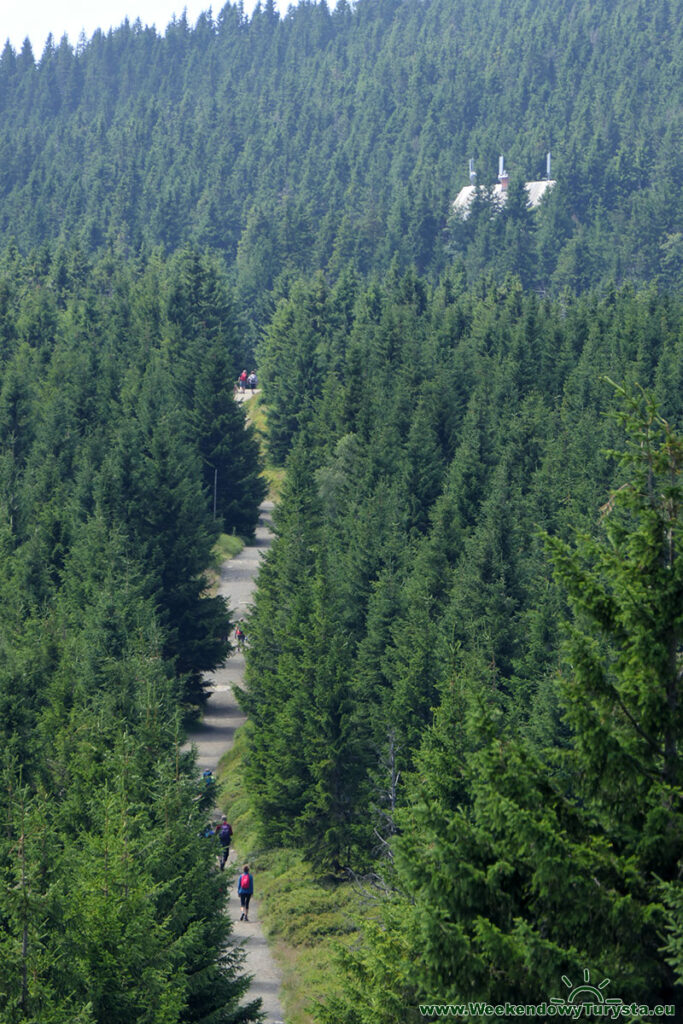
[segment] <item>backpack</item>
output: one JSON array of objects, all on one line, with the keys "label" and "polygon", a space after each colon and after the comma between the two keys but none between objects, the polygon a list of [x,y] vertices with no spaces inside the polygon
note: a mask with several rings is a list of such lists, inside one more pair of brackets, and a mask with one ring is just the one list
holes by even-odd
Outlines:
[{"label": "backpack", "polygon": [[229,823],[225,823],[221,825],[219,833],[219,837],[221,844],[225,846],[229,845],[231,840],[232,834],[232,829]]},{"label": "backpack", "polygon": [[245,873],[240,876],[239,888],[242,892],[246,892],[250,887],[250,876]]}]

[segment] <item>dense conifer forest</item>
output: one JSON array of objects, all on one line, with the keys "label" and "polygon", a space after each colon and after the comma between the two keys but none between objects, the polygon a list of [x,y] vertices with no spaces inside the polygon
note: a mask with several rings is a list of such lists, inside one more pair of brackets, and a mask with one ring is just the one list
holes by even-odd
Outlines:
[{"label": "dense conifer forest", "polygon": [[[681,20],[676,0],[545,0],[481,0],[360,0],[355,5],[302,2],[281,19],[268,0],[248,20],[230,3],[213,19],[207,12],[193,28],[181,17],[161,36],[135,22],[76,46],[49,39],[41,55],[5,47],[0,62],[0,238],[15,239],[23,250],[54,238],[77,239],[86,250],[106,246],[130,255],[144,242],[172,251],[188,241],[220,250],[233,270],[241,302],[264,318],[264,296],[290,277],[321,269],[336,279],[347,267],[384,273],[393,262],[434,276],[457,259],[472,282],[491,271],[500,279],[511,270],[536,289],[556,292],[629,281],[681,286],[683,145],[680,93]],[[502,217],[491,219],[486,197],[465,225],[450,217],[450,203],[467,179],[468,158],[474,159],[482,187],[494,183],[500,152],[515,181],[543,178],[548,149],[558,183],[538,217],[512,202]]]},{"label": "dense conifer forest", "polygon": [[[252,533],[263,490],[256,442],[231,391],[241,354],[219,265],[189,248],[166,263],[153,257],[128,263],[106,256],[91,262],[79,251],[23,256],[9,247],[1,258],[0,522],[0,731],[2,754],[0,857],[0,1018],[6,1022],[255,1020],[240,973],[241,953],[227,945],[230,925],[222,913],[224,891],[213,869],[213,849],[201,835],[205,813],[190,755],[182,752],[181,711],[202,702],[203,674],[225,658],[230,623],[223,600],[209,595],[206,574],[219,528]],[[218,471],[216,518],[206,476]]]},{"label": "dense conifer forest", "polygon": [[[328,889],[353,883],[372,896],[341,959],[334,996],[318,996],[310,1018],[322,1024],[410,1024],[432,1016],[420,1004],[538,1004],[587,971],[627,1004],[683,1008],[683,697],[683,398],[682,19],[674,0],[376,0],[301,2],[282,17],[268,0],[249,17],[232,3],[190,25],[181,16],[161,35],[137,22],[72,45],[49,38],[42,54],[5,45],[0,70],[0,1017],[10,1024],[245,1022],[258,1019],[224,906],[184,727],[205,701],[206,675],[229,654],[230,611],[208,584],[213,545],[221,531],[251,537],[265,492],[262,443],[232,396],[239,370],[258,365],[267,417],[265,458],[285,475],[248,628],[247,678],[238,698],[249,716],[243,772],[262,848],[296,848]],[[556,183],[536,210],[525,203],[524,181],[542,178],[549,149]],[[467,218],[452,211],[473,157],[480,185]],[[491,194],[500,152],[512,174],[504,207]]]},{"label": "dense conifer forest", "polygon": [[681,299],[628,289],[603,299],[540,300],[514,280],[469,292],[447,274],[434,289],[410,274],[367,286],[346,284],[328,291],[321,279],[281,303],[264,338],[261,355],[271,416],[272,450],[287,458],[286,484],[276,518],[277,538],[263,574],[251,622],[253,645],[243,702],[252,720],[247,775],[268,842],[301,847],[318,870],[356,877],[379,876],[387,891],[354,959],[349,1004],[328,1006],[320,1019],[331,1022],[417,1021],[421,1002],[538,1004],[562,975],[603,974],[626,1003],[674,1005],[675,948],[680,949],[680,918],[664,908],[681,891],[680,704],[683,580],[680,559],[683,440],[670,425],[681,420]]}]

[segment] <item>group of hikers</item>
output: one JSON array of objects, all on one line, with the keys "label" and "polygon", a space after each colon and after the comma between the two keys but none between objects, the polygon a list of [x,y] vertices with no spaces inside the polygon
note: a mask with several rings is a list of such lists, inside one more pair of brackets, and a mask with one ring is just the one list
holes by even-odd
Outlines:
[{"label": "group of hikers", "polygon": [[[216,824],[208,823],[204,833],[207,838],[217,837],[220,844],[220,870],[223,871],[228,860],[233,833],[232,827],[227,820],[227,816],[223,815],[220,822]],[[253,877],[248,864],[244,864],[238,879],[237,890],[240,897],[241,909],[240,920],[248,921],[248,915],[249,905],[254,889]]]},{"label": "group of hikers", "polygon": [[248,375],[246,369],[243,369],[234,388],[243,394],[247,390],[253,391],[257,389],[258,381],[256,370],[252,370]]},{"label": "group of hikers", "polygon": [[[225,814],[219,823],[208,822],[202,835],[207,838],[217,838],[220,844],[220,870],[223,871],[228,860],[233,834],[233,830]],[[238,879],[237,891],[241,902],[241,911],[240,920],[249,921],[248,915],[249,905],[254,887],[253,878],[248,864],[244,864]],[[206,809],[213,807],[215,802],[216,781],[212,769],[203,769],[202,776],[204,786],[198,799],[201,800],[201,806]],[[239,620],[235,625],[235,639],[238,650],[245,650],[246,636]],[[254,380],[257,374],[253,373]]]},{"label": "group of hikers", "polygon": [[[218,838],[220,845],[220,870],[223,871],[228,860],[233,833],[232,827],[227,820],[227,815],[223,815],[219,823],[208,822],[202,835],[207,838]],[[238,894],[241,900],[242,912],[240,919],[248,921],[248,912],[250,899],[253,892],[253,877],[246,863],[238,879]],[[198,798],[203,808],[208,809],[214,806],[216,793],[216,782],[212,769],[203,769],[202,776],[204,785]],[[239,621],[235,626],[235,639],[238,650],[245,650],[246,636]]]}]

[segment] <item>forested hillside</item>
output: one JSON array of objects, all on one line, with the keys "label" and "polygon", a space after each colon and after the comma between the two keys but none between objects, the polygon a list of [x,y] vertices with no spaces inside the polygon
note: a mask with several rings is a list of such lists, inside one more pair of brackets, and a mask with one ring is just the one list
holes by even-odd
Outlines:
[{"label": "forested hillside", "polygon": [[[356,4],[301,3],[281,19],[269,0],[247,20],[236,5],[225,5],[214,20],[207,13],[193,28],[181,18],[162,37],[136,23],[76,46],[49,41],[41,55],[5,48],[0,61],[0,238],[14,238],[23,250],[49,239],[77,236],[82,246],[133,254],[143,241],[173,250],[188,240],[223,251],[245,308],[263,318],[265,297],[283,276],[322,269],[336,277],[351,264],[362,273],[386,270],[393,261],[434,275],[454,260],[463,262],[470,281],[491,270],[501,277],[511,269],[536,288],[581,290],[602,282],[651,281],[680,286],[683,260],[681,189],[683,174],[680,69],[683,29],[675,0],[571,0],[480,0],[361,0]],[[485,213],[463,226],[448,224],[450,203],[467,179],[467,158],[474,157],[482,186],[494,182],[500,152],[515,179],[542,178],[549,149],[558,186],[537,214],[513,207],[494,221]]]},{"label": "forested hillside", "polygon": [[[418,1021],[420,1002],[538,1003],[565,976],[602,973],[624,1001],[674,1005],[674,973],[661,946],[680,941],[680,919],[668,918],[662,902],[680,893],[680,663],[683,635],[683,578],[680,559],[683,441],[668,424],[682,422],[683,323],[680,300],[627,290],[602,299],[540,300],[513,280],[472,293],[447,274],[434,289],[412,274],[368,286],[346,280],[330,290],[320,278],[280,303],[261,346],[273,455],[288,459],[286,484],[275,521],[277,537],[262,574],[250,628],[253,643],[242,701],[252,721],[245,771],[267,841],[299,848],[322,873],[380,878],[386,894],[363,927],[366,942],[356,954],[348,1002],[318,1011],[331,1022]],[[609,378],[628,383],[617,393]]]},{"label": "forested hillside", "polygon": [[[329,897],[352,880],[367,897],[329,992],[315,993],[310,1019],[326,1024],[414,1024],[424,1003],[538,1004],[581,978],[609,979],[610,996],[683,1012],[683,816],[681,660],[683,656],[683,254],[681,72],[683,22],[674,0],[412,0],[302,1],[281,17],[268,0],[247,18],[238,4],[156,33],[137,22],[72,46],[50,40],[41,55],[4,46],[0,68],[0,1015],[8,1024],[245,1022],[258,1019],[229,928],[191,753],[183,752],[183,722],[203,706],[206,676],[229,652],[230,612],[209,586],[212,547],[221,531],[251,536],[265,492],[263,457],[285,478],[249,621],[242,774],[260,850],[293,850]],[[267,422],[264,454],[232,391],[243,367],[258,367]],[[542,177],[549,149],[557,183],[534,211],[524,201],[523,182]],[[451,209],[472,157],[482,186],[466,219]],[[489,191],[501,152],[512,175],[505,208],[495,208]]]},{"label": "forested hillside", "polygon": [[[129,266],[108,258],[91,265],[78,251],[29,261],[10,249],[0,260],[0,746],[2,750],[0,803],[0,1016],[4,1022],[146,1021],[253,1020],[255,1008],[237,1009],[248,983],[238,972],[243,956],[230,944],[230,924],[223,915],[224,890],[213,867],[214,851],[202,834],[205,812],[190,754],[182,754],[181,708],[202,701],[203,673],[220,663],[228,650],[229,616],[223,601],[206,590],[211,547],[221,527],[252,532],[262,494],[257,446],[231,393],[240,352],[219,272],[209,260],[188,249],[167,265],[158,259]],[[214,520],[212,490],[215,468],[220,480]]]}]

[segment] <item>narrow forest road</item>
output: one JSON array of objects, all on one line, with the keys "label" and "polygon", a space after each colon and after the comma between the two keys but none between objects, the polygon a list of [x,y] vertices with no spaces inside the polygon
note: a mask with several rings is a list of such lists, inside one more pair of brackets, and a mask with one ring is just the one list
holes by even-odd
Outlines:
[{"label": "narrow forest road", "polygon": [[[202,722],[188,733],[188,740],[197,746],[199,768],[215,770],[222,755],[233,746],[235,731],[245,720],[233,695],[232,685],[243,680],[245,663],[243,654],[236,651],[221,668],[212,674],[210,695]],[[258,877],[255,873],[255,893],[250,910],[250,922],[241,922],[239,900],[236,891],[236,883],[232,883],[228,911],[233,921],[233,931],[246,951],[246,970],[253,978],[249,994],[250,998],[261,997],[265,1024],[283,1024],[284,1019],[279,1001],[280,974],[271,956],[259,922]],[[266,551],[271,541],[270,516],[273,504],[267,501],[261,505],[261,513],[253,544],[244,548],[240,554],[223,563],[218,591],[228,602],[234,620],[242,619],[251,600],[261,555]],[[234,863],[237,854],[231,849],[230,864]]]}]

